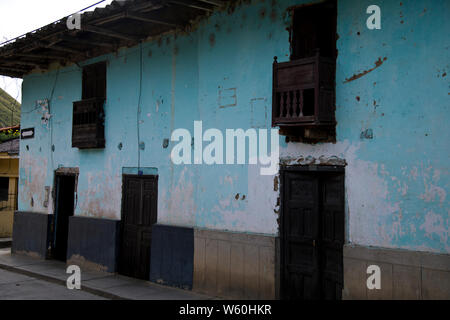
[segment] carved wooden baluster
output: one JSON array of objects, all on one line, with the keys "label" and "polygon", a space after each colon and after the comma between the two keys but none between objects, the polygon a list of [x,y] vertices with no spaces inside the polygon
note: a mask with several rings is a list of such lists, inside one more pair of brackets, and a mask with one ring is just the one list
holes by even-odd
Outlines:
[{"label": "carved wooden baluster", "polygon": [[280,118],[281,116],[281,112],[280,108],[281,110],[280,104],[281,106],[280,100],[280,96],[281,96],[279,92],[276,92],[275,95],[276,101],[275,99],[276,107],[276,112],[277,118]]},{"label": "carved wooden baluster", "polygon": [[303,89],[301,89],[300,92],[300,110],[299,117],[303,117],[303,108],[304,104]]},{"label": "carved wooden baluster", "polygon": [[293,114],[295,118],[298,118],[299,114],[298,112],[299,108],[299,90],[295,90],[294,93],[294,101],[295,99],[294,106],[294,110]]},{"label": "carved wooden baluster", "polygon": [[286,93],[282,92],[280,94],[280,118],[283,118],[284,116],[284,104],[285,103],[284,94]]},{"label": "carved wooden baluster", "polygon": [[287,91],[286,96],[287,94],[286,101],[286,117],[289,118],[291,117],[291,91]]}]

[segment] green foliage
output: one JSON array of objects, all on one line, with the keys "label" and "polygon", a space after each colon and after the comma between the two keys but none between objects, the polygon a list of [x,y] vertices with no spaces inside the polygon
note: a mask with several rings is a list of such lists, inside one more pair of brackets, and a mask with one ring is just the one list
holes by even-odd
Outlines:
[{"label": "green foliage", "polygon": [[20,137],[20,130],[16,129],[9,129],[9,130],[2,132],[0,132],[0,142],[8,141],[9,140]]},{"label": "green foliage", "polygon": [[0,127],[5,127],[12,126],[20,124],[20,116],[21,104],[13,98],[6,92],[0,88]]}]

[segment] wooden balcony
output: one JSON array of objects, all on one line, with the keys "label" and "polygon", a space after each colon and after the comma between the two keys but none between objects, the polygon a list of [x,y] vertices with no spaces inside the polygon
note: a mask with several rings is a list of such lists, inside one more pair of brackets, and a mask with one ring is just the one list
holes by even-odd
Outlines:
[{"label": "wooden balcony", "polygon": [[335,60],[322,57],[318,53],[313,57],[300,59],[288,62],[278,63],[276,56],[273,65],[273,92],[272,115],[272,126],[289,127],[312,126],[330,126],[335,124],[335,118],[334,114],[335,110]]},{"label": "wooden balcony", "polygon": [[104,110],[103,106],[106,98],[92,98],[79,101],[73,102],[73,116],[72,139],[72,147],[76,147],[80,149],[95,148],[104,148],[105,144],[104,131]]}]

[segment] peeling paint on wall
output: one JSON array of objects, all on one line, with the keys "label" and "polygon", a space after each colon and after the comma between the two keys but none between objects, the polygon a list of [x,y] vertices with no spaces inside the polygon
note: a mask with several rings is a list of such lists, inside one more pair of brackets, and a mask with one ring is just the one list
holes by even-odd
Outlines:
[{"label": "peeling paint on wall", "polygon": [[110,158],[106,164],[104,170],[83,172],[81,171],[78,180],[78,200],[75,209],[75,215],[115,219],[120,219],[121,217],[122,178],[121,171],[117,171],[112,165],[113,159]]},{"label": "peeling paint on wall", "polygon": [[[81,72],[76,66],[68,66],[60,70],[54,96],[61,97],[51,104],[53,137],[41,124],[41,113],[32,112],[36,100],[47,96],[54,83],[55,72],[29,74],[23,81],[22,127],[36,127],[34,140],[21,141],[19,210],[52,213],[52,201],[44,208],[45,186],[52,186],[55,164],[80,168],[76,214],[120,219],[122,167],[136,167],[139,142],[145,143],[145,149],[141,150],[141,166],[158,168],[158,222],[240,232],[277,234],[280,202],[278,176],[260,176],[258,166],[174,166],[170,160],[170,149],[160,147],[175,128],[192,128],[193,121],[201,119],[205,127],[223,130],[229,128],[270,127],[273,56],[285,61],[289,59],[289,6],[307,4],[309,1],[279,1],[269,9],[267,1],[242,1],[199,22],[191,33],[176,36],[168,35],[141,44],[144,53],[141,106],[140,141],[136,138],[136,110],[139,94],[139,47],[121,49],[117,53],[92,59],[85,63],[108,60],[105,130],[106,146],[104,150],[79,150],[71,147],[71,104],[81,99]],[[448,108],[448,73],[449,49],[443,46],[445,33],[436,30],[450,30],[450,20],[442,13],[450,11],[448,0],[428,1],[426,15],[418,2],[413,2],[401,10],[405,24],[400,24],[397,17],[384,16],[382,32],[366,32],[361,17],[368,5],[364,1],[338,0],[338,55],[336,73],[336,143],[307,144],[281,141],[281,164],[314,165],[345,165],[347,242],[362,245],[449,253],[448,227],[450,206],[446,194],[449,187],[448,156],[449,117]],[[384,10],[398,12],[398,3],[383,1]],[[361,139],[361,131],[372,129],[372,139]],[[267,117],[262,108],[268,107]],[[214,44],[209,40],[214,33]]]},{"label": "peeling paint on wall", "polygon": [[[444,220],[442,216],[434,213],[433,211],[426,212],[424,223],[420,227],[420,229],[425,231],[425,236],[431,239],[437,236],[441,243],[445,244],[446,250],[450,252],[450,245],[448,237],[449,235],[449,219]],[[450,217],[450,210],[449,215]]]},{"label": "peeling paint on wall", "polygon": [[[46,167],[47,169],[47,159],[32,156],[28,153],[22,153],[20,159],[20,172],[19,195],[19,201],[24,204],[26,204],[25,209],[20,209],[24,211],[28,211],[47,212],[48,209],[44,206],[45,202],[45,189],[47,174]],[[31,205],[30,199],[32,199],[33,205]]]},{"label": "peeling paint on wall", "polygon": [[375,60],[375,65],[374,67],[369,69],[353,75],[352,77],[348,78],[345,79],[344,83],[347,83],[358,79],[367,74],[371,72],[382,65],[385,60],[386,62],[387,58],[388,57],[384,57],[382,60],[380,56],[376,62]]}]

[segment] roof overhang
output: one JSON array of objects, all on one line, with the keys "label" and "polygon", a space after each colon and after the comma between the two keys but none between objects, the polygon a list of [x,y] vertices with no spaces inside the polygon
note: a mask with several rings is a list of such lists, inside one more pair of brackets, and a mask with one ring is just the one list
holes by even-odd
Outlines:
[{"label": "roof overhang", "polygon": [[167,0],[117,0],[105,7],[81,14],[81,29],[70,30],[67,26],[67,17],[8,42],[0,47],[0,75],[20,78],[34,70],[48,70],[50,64],[56,62],[63,65],[73,62],[78,62],[98,56],[116,51],[121,47],[131,47],[146,39],[176,30],[189,31],[194,21],[201,17],[209,14],[215,10],[225,7],[227,3],[235,2],[237,0],[181,0],[177,1]]}]

